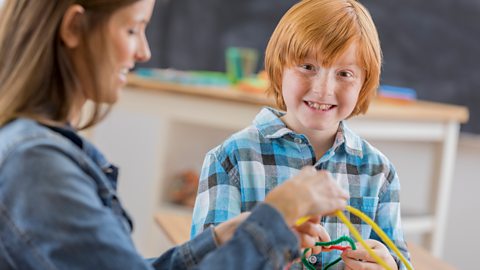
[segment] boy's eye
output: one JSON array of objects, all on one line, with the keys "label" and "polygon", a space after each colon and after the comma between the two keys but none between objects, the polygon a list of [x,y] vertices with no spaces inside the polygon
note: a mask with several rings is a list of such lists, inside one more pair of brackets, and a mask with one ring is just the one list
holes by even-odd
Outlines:
[{"label": "boy's eye", "polygon": [[353,77],[353,73],[352,73],[348,71],[342,71],[338,72],[338,74],[339,76],[348,78]]},{"label": "boy's eye", "polygon": [[311,64],[303,64],[299,66],[301,67],[299,68],[305,69],[303,70],[313,71],[315,70],[315,66]]}]

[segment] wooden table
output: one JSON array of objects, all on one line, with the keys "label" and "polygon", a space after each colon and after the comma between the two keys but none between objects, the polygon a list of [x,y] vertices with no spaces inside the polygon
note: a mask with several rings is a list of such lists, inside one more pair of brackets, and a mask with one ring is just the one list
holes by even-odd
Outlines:
[{"label": "wooden table", "polygon": [[[189,240],[191,221],[191,216],[187,214],[180,214],[170,211],[159,212],[155,217],[155,219],[164,233],[169,238],[173,245],[177,245],[185,242]],[[412,264],[416,270],[454,270],[457,269],[430,254],[427,250],[411,243],[408,246],[411,256],[411,260]]]},{"label": "wooden table", "polygon": [[408,245],[409,251],[411,255],[411,260],[412,264],[416,270],[453,270],[458,269],[442,261],[428,252],[427,250],[419,246],[410,243]]},{"label": "wooden table", "polygon": [[159,213],[155,216],[155,220],[172,244],[176,245],[181,244],[189,240],[190,238],[191,219],[191,215],[187,214],[180,214],[170,211],[164,211]]}]

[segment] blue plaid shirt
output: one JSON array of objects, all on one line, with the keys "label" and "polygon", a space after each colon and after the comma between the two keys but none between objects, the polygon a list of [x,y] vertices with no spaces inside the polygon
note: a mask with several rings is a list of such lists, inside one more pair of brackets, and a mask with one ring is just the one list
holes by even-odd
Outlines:
[{"label": "blue plaid shirt", "polygon": [[[280,118],[284,114],[271,108],[264,108],[256,117],[252,125],[233,135],[223,143],[207,153],[201,173],[198,192],[193,215],[191,235],[196,236],[211,224],[218,224],[238,215],[242,212],[249,211],[259,202],[263,200],[268,192],[286,180],[296,175],[301,168],[310,164],[321,170],[329,170],[340,186],[349,191],[350,197],[348,204],[364,212],[380,226],[405,256],[409,257],[401,225],[399,196],[400,192],[400,183],[394,167],[382,153],[350,130],[344,122],[340,123],[333,146],[320,158],[316,160],[313,148],[306,137],[289,129]],[[349,228],[334,216],[322,217],[322,223],[333,240],[344,235],[350,235]],[[355,216],[346,214],[365,239],[374,239],[381,241],[372,228]],[[340,252],[334,251],[317,255],[316,265],[321,270],[321,265],[338,258]],[[345,265],[341,262],[331,269],[343,269]],[[399,269],[406,269],[403,265],[399,264]],[[394,256],[398,264],[399,260]]]}]

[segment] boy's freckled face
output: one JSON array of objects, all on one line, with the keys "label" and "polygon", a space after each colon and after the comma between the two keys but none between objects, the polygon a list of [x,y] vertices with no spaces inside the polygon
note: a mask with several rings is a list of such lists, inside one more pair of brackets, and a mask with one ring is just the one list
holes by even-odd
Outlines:
[{"label": "boy's freckled face", "polygon": [[300,133],[309,133],[313,131],[325,131],[333,133],[337,131],[339,122],[347,118],[355,108],[360,90],[363,84],[365,75],[363,69],[358,65],[357,56],[356,44],[352,44],[343,55],[342,55],[328,67],[323,67],[320,61],[314,56],[310,56],[300,63],[291,67],[285,68],[283,73],[282,88],[282,93],[287,109],[287,113],[283,119],[290,128]]}]

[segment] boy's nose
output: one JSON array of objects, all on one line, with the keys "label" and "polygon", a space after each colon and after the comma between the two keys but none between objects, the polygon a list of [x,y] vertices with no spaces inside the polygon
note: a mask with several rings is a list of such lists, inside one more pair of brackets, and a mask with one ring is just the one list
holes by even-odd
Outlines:
[{"label": "boy's nose", "polygon": [[319,74],[312,80],[314,80],[312,84],[312,92],[316,95],[321,97],[325,96],[329,96],[333,95],[333,85],[330,81],[328,77],[328,76],[323,75]]}]

